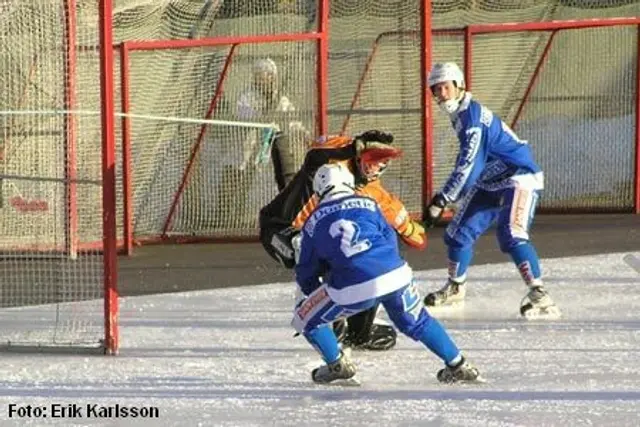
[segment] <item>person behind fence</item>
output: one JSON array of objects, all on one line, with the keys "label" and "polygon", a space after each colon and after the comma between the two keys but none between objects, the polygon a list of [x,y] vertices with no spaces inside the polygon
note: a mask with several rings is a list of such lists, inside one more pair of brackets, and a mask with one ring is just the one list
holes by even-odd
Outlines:
[{"label": "person behind fence", "polygon": [[465,300],[467,271],[472,259],[474,246],[477,240],[493,223],[497,223],[497,239],[501,251],[510,255],[518,270],[528,290],[521,303],[520,314],[526,318],[558,318],[560,311],[544,287],[538,254],[530,239],[529,231],[543,186],[543,170],[535,161],[530,145],[519,137],[497,116],[486,107],[475,100],[470,92],[466,91],[463,73],[457,65],[450,63],[435,63],[428,77],[428,84],[439,106],[449,117],[459,140],[460,146],[454,169],[442,188],[425,207],[423,220],[426,227],[433,227],[441,217],[448,204],[459,203],[456,214],[446,229],[444,240],[448,250],[448,281],[440,290],[430,293],[425,298],[425,305],[433,306],[454,304]]},{"label": "person behind fence", "polygon": [[442,325],[426,311],[413,280],[412,270],[400,254],[395,230],[387,223],[376,200],[355,193],[354,175],[343,164],[329,164],[318,168],[313,181],[313,190],[320,202],[303,225],[299,260],[295,267],[296,279],[300,294],[294,310],[292,325],[321,355],[325,363],[311,372],[312,380],[317,383],[329,383],[340,380],[349,380],[356,375],[356,366],[342,349],[330,324],[336,320],[382,304],[394,325],[407,336],[422,343],[445,363],[444,368],[438,371],[436,376],[440,382],[449,383],[479,380],[479,371],[467,361]]},{"label": "person behind fence", "polygon": [[[341,136],[326,138],[313,145],[307,153],[303,164],[290,183],[269,203],[260,210],[260,240],[266,252],[286,268],[292,269],[295,265],[296,242],[300,235],[300,228],[317,203],[317,199],[312,190],[313,177],[318,168],[327,163],[342,163],[355,173],[357,192],[373,198],[378,202],[387,220],[395,229],[399,237],[409,246],[422,250],[426,245],[426,235],[420,223],[411,219],[401,201],[395,196],[385,190],[379,179],[388,167],[391,160],[400,156],[401,151],[393,146],[393,136],[389,133],[377,130],[369,130],[353,137]],[[392,327],[376,321],[377,306],[358,313],[346,320],[342,319],[335,324],[339,339],[343,345],[366,350],[388,350],[395,345],[397,335]]]},{"label": "person behind fence", "polygon": [[[218,218],[223,221],[237,216],[238,211],[243,211],[247,202],[248,194],[255,184],[255,176],[263,155],[271,162],[276,185],[280,192],[297,171],[306,150],[309,133],[301,121],[298,112],[290,97],[283,93],[284,89],[276,62],[270,57],[256,59],[252,66],[250,84],[235,100],[230,119],[237,121],[276,125],[271,138],[265,138],[265,129],[238,128],[231,137],[240,143],[226,148],[229,152],[225,157],[225,163],[217,189],[216,210]],[[237,199],[243,194],[244,198]]]},{"label": "person behind fence", "polygon": [[259,58],[253,65],[252,76],[252,86],[239,97],[237,104],[237,115],[239,120],[248,121],[257,121],[263,123],[275,123],[278,127],[278,131],[274,137],[271,148],[271,158],[274,170],[274,175],[279,192],[283,189],[296,173],[306,150],[306,142],[309,138],[310,133],[299,119],[296,107],[288,95],[283,93],[284,88],[281,76],[275,61],[271,57]]}]

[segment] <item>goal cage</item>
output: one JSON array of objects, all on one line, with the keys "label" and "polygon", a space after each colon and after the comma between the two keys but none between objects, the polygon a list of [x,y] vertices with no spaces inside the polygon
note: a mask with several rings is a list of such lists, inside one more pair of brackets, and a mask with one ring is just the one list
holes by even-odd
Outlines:
[{"label": "goal cage", "polygon": [[[385,185],[405,202],[410,212],[419,216],[424,202],[443,184],[453,164],[457,143],[447,118],[436,109],[425,82],[432,61],[456,61],[464,68],[468,89],[531,144],[547,178],[540,209],[549,212],[640,212],[638,75],[639,3],[619,0],[570,1],[422,0],[282,0],[271,2],[256,0],[16,0],[0,4],[0,15],[6,34],[0,41],[2,139],[1,143],[0,218],[0,316],[3,320],[0,342],[11,348],[87,349],[116,354],[118,347],[118,285],[117,252],[132,254],[135,245],[150,242],[232,241],[256,240],[258,210],[278,193],[270,157],[276,133],[285,135],[278,147],[295,166],[300,164],[310,141],[319,136],[378,128],[392,132],[404,154],[383,177]],[[252,81],[255,62],[269,57],[276,65],[279,94],[268,108]],[[140,285],[132,275],[118,283],[132,290]]]}]

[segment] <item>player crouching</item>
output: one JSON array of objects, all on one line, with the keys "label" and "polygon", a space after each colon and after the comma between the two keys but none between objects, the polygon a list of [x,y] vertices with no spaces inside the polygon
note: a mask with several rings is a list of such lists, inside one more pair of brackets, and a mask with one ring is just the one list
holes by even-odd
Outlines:
[{"label": "player crouching", "polygon": [[299,260],[295,268],[297,282],[302,295],[295,307],[292,325],[321,355],[326,363],[312,371],[313,382],[324,384],[354,379],[356,368],[349,356],[342,351],[331,325],[336,319],[350,316],[382,303],[394,326],[414,340],[419,341],[445,362],[445,367],[437,373],[437,379],[444,383],[479,380],[479,371],[467,362],[442,325],[429,315],[413,282],[412,270],[400,255],[395,231],[385,219],[375,200],[355,193],[354,176],[343,164],[333,164],[320,167],[314,177],[313,190],[319,199],[319,203],[303,225]]}]

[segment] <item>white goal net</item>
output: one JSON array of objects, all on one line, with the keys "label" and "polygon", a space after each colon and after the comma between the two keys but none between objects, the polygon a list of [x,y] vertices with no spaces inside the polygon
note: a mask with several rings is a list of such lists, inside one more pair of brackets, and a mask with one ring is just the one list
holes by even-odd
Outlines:
[{"label": "white goal net", "polygon": [[[99,1],[77,2],[77,10],[70,7],[74,2],[64,0],[16,1],[0,2],[0,21],[3,31],[0,44],[0,345],[13,347],[103,349],[106,339],[105,318],[102,215],[101,128],[99,116],[87,117],[59,112],[83,108],[100,111],[100,94],[98,36],[98,14],[91,17],[77,11],[97,10]],[[80,65],[77,52],[85,48],[84,56],[92,58]]]}]

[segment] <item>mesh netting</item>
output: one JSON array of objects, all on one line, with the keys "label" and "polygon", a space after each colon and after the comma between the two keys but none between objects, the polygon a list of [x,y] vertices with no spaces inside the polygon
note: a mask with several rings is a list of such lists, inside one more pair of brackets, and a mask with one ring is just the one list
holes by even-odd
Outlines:
[{"label": "mesh netting", "polygon": [[[553,31],[519,31],[472,35],[471,89],[475,96],[515,128],[521,138],[530,142],[545,173],[546,189],[540,205],[545,209],[626,210],[633,208],[633,171],[635,112],[634,102],[637,48],[635,25],[596,28],[559,30],[549,45]],[[640,6],[638,2],[604,0],[590,2],[568,1],[477,1],[472,3],[462,1],[434,2],[433,28],[458,28],[472,24],[588,19],[639,16]],[[445,114],[434,114],[435,164],[434,176],[436,188],[442,185],[454,160],[457,144]],[[462,34],[436,33],[433,40],[433,61],[452,60],[463,66],[464,39]],[[538,64],[541,70],[534,81]]]},{"label": "mesh netting", "polygon": [[[635,77],[633,27],[612,27],[595,30],[564,30],[556,37],[537,85],[524,104],[516,130],[532,143],[540,163],[547,173],[547,188],[542,206],[548,208],[611,209],[629,209],[632,204],[634,114],[630,98],[635,90],[633,83]],[[332,133],[341,131],[356,132],[373,126],[393,131],[407,155],[384,176],[385,184],[403,198],[411,212],[419,211],[422,188],[421,173],[421,93],[419,38],[420,1],[402,1],[394,2],[370,0],[357,2],[331,1],[329,76],[329,122]],[[454,61],[464,67],[464,37],[462,31],[437,31],[475,24],[532,22],[611,17],[630,17],[640,15],[640,5],[636,2],[609,0],[584,2],[574,1],[509,1],[503,0],[439,1],[432,2],[432,61]],[[511,124],[550,36],[549,32],[519,32],[472,36],[472,93]],[[457,152],[458,142],[447,117],[434,108],[433,130],[434,136],[434,190],[440,188],[450,172]],[[604,159],[600,142],[614,131],[616,144]],[[615,107],[617,114],[597,106],[617,98],[626,108]],[[569,171],[562,172],[566,159],[579,159]],[[557,121],[541,122],[541,110]],[[575,139],[593,141],[580,147],[572,143]],[[571,74],[566,71],[584,68],[587,72]],[[580,162],[588,158],[588,167],[583,167]]]},{"label": "mesh netting", "polygon": [[[296,168],[301,163],[314,126],[315,45],[308,42],[286,42],[245,45],[240,45],[231,52],[229,46],[180,49],[157,49],[146,51],[132,51],[129,68],[131,113],[206,119],[211,108],[213,118],[239,123],[204,125],[196,120],[189,124],[169,120],[161,121],[139,119],[133,120],[131,135],[134,199],[134,235],[138,238],[158,236],[162,234],[222,236],[255,234],[258,210],[272,199],[277,191],[269,152],[263,154],[265,126],[273,123],[286,135],[277,146]],[[277,66],[279,76],[277,91],[266,94],[252,81],[255,62],[269,57]],[[199,145],[190,173],[186,175],[190,154]],[[166,229],[167,216],[176,201],[175,215]],[[183,192],[176,193],[183,179],[187,181]],[[159,70],[150,74],[149,69]]]},{"label": "mesh netting", "polygon": [[421,84],[420,73],[419,0],[385,2],[377,1],[348,2],[344,1],[331,2],[329,71],[329,131],[334,134],[343,131],[351,135],[372,128],[384,129],[393,133],[397,143],[405,153],[401,161],[396,161],[383,177],[384,184],[404,201],[409,211],[420,212],[422,188],[422,142],[421,121],[422,113],[420,92]]},{"label": "mesh netting", "polygon": [[[121,112],[120,97],[124,90],[129,96],[133,225],[137,239],[174,235],[233,237],[257,235],[257,211],[277,192],[270,160],[257,162],[265,125],[274,123],[289,134],[283,147],[294,170],[299,165],[317,124],[317,50],[315,40],[265,43],[253,41],[229,45],[131,50],[127,69],[122,71],[116,54],[116,111]],[[81,254],[76,262],[63,265],[70,273],[60,280],[85,286],[87,299],[100,297],[100,260],[85,249],[101,245],[101,223],[98,22],[97,0],[76,0],[75,15],[65,14],[74,2],[65,0],[29,1],[2,2],[2,21],[7,29],[2,45],[0,109],[4,111],[2,142],[2,210],[0,248],[27,258],[24,251]],[[616,27],[562,31],[556,35],[531,93],[524,99],[551,32],[525,32],[473,35],[472,84],[473,93],[509,123],[532,144],[547,175],[546,207],[625,208],[631,204],[633,108],[635,69],[635,28]],[[328,74],[328,131],[354,133],[375,127],[391,131],[406,155],[384,175],[385,185],[404,200],[412,213],[420,212],[423,180],[421,83],[420,76],[420,0],[335,0],[330,2]],[[316,2],[149,0],[116,0],[113,19],[114,43],[130,40],[182,40],[229,36],[259,36],[316,31],[318,20]],[[433,28],[460,28],[468,24],[539,21],[639,15],[638,2],[604,1],[577,2],[561,1],[433,1]],[[237,103],[252,90],[252,68],[256,60],[268,57],[277,64],[280,92],[295,107],[284,112],[258,106],[259,115],[241,116]],[[457,143],[446,117],[434,110],[434,174],[436,190],[450,172]],[[463,66],[463,34],[435,32],[432,55],[435,61],[453,60]],[[118,119],[118,228],[122,237],[123,199],[120,124]],[[26,292],[16,262],[5,264],[19,292]],[[65,43],[70,16],[76,17],[76,43]],[[95,272],[96,289],[87,284],[87,271]],[[128,88],[120,88],[119,78],[126,71]],[[6,305],[20,305],[17,295],[6,299]],[[582,167],[567,170],[571,158]],[[196,144],[200,147],[192,163],[189,159]],[[197,122],[209,118],[219,123]],[[174,117],[193,121],[165,120]],[[83,264],[81,273],[72,269]]]},{"label": "mesh netting", "polygon": [[[406,154],[384,177],[385,185],[404,200],[412,213],[420,212],[423,177],[420,90],[420,1],[330,1],[328,96],[329,133],[354,133],[375,127],[391,131]],[[276,190],[270,163],[248,166],[256,152],[256,130],[231,126],[208,126],[183,192],[175,195],[200,130],[200,125],[135,120],[132,130],[134,197],[134,226],[136,238],[153,238],[163,234],[230,237],[256,235],[257,210],[274,196]],[[212,119],[238,121],[237,101],[251,86],[251,66],[258,58],[271,57],[277,62],[284,92],[296,107],[296,113],[274,120],[286,130],[290,123],[300,123],[309,135],[315,127],[317,84],[315,74],[317,52],[313,41],[265,44],[241,43],[230,56],[230,46],[135,51],[131,53],[130,82],[132,113],[205,119],[218,82],[223,82],[222,95],[216,102]],[[612,172],[613,187],[596,176],[595,171],[611,167],[604,161],[564,175],[556,159],[574,156],[576,148],[556,131],[567,126],[532,121],[544,91],[561,93],[545,111],[559,111],[584,126],[591,119],[570,109],[567,92],[591,85],[599,79],[599,62],[584,63],[585,47],[610,45],[616,36],[601,36],[600,41],[582,40],[577,31],[558,36],[543,75],[522,109],[516,130],[533,144],[539,160],[547,172],[549,189],[543,203],[544,207],[628,208],[630,200],[631,124],[625,118],[620,133],[624,166]],[[315,30],[317,23],[316,5],[303,2],[210,2],[158,1],[119,1],[116,12],[116,39],[183,39],[222,36],[259,36]],[[473,36],[473,93],[511,124],[550,35],[546,32],[516,32]],[[638,7],[611,0],[588,4],[554,1],[433,1],[433,28],[460,28],[467,24],[544,21],[609,16],[633,16]],[[439,188],[450,171],[458,145],[447,118],[436,110],[434,116],[434,188]],[[464,66],[462,32],[435,32],[432,53],[434,60],[453,60]],[[594,70],[581,82],[565,86],[561,65],[579,61]],[[304,136],[287,144],[292,164],[300,164],[306,145]],[[606,127],[590,126],[580,138],[598,141]],[[250,117],[250,121],[264,124],[274,121],[273,117]],[[632,92],[630,76],[616,90]],[[609,54],[610,59],[627,66],[621,55]],[[221,75],[228,57],[231,64],[227,77]],[[628,30],[600,29],[608,34]],[[559,66],[553,70],[554,57]],[[596,52],[591,57],[604,58]]]},{"label": "mesh netting", "polygon": [[[591,210],[633,208],[633,196],[635,125],[636,27],[612,27],[592,29],[560,30],[550,41],[551,34],[534,35],[530,33],[500,35],[494,34],[474,37],[474,55],[473,90],[479,97],[490,99],[489,106],[515,127],[521,137],[530,141],[545,173],[546,186],[542,206],[557,209],[578,208]],[[510,66],[499,69],[489,59],[488,53],[499,49],[510,53]],[[524,99],[537,65],[542,58],[542,65],[529,95]],[[499,87],[495,82],[497,76],[505,85]],[[547,55],[543,58],[543,51],[551,41]]]},{"label": "mesh netting", "polygon": [[[99,119],[86,120],[66,112],[89,99],[75,96],[85,90],[97,94],[99,89],[98,68],[92,69],[83,82],[74,82],[73,73],[85,71],[75,68],[74,54],[77,44],[97,45],[97,15],[91,25],[77,27],[76,40],[68,41],[73,25],[67,1],[33,1],[3,2],[0,6],[0,21],[4,34],[0,41],[0,107],[2,111],[0,203],[0,316],[3,320],[0,335],[0,343],[35,345],[67,345],[98,346],[104,337],[103,260],[101,253],[90,248],[102,239],[101,170]],[[95,96],[89,106],[95,110],[100,108]],[[8,321],[22,317],[20,313],[30,313],[20,321]],[[94,50],[91,54],[96,65],[98,52]]]}]

